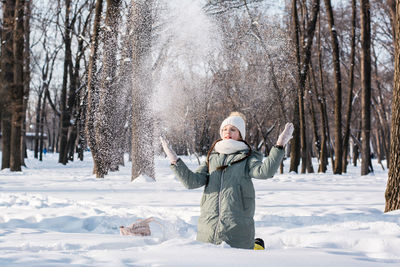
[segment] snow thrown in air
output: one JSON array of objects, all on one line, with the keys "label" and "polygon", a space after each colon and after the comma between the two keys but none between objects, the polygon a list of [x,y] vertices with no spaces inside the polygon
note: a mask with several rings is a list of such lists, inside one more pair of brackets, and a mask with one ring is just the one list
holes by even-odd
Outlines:
[{"label": "snow thrown in air", "polygon": [[[195,77],[200,76],[206,76],[205,67],[206,61],[221,48],[220,34],[217,25],[210,16],[205,14],[199,1],[164,1],[165,7],[161,12],[160,17],[161,30],[155,42],[153,52],[158,53],[164,48],[165,57],[165,61],[159,69],[155,70],[154,79],[154,110],[163,121],[171,121],[171,117],[177,114],[177,107],[180,102],[188,103],[187,98],[190,98],[199,93],[199,90],[192,90],[187,88],[196,87],[195,81]],[[154,57],[158,57],[157,53]]]}]

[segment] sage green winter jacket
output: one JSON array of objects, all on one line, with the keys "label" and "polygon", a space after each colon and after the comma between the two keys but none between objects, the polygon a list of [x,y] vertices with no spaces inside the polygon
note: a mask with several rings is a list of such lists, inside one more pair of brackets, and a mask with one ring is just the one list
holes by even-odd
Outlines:
[{"label": "sage green winter jacket", "polygon": [[[231,154],[220,154],[216,152],[212,152],[209,158],[209,170],[205,162],[201,164],[197,170],[193,172],[179,159],[176,164],[171,166],[178,178],[186,188],[191,189],[202,187],[208,183],[205,187],[201,202],[201,213],[198,222],[198,226],[197,241],[219,244],[224,241],[232,247],[248,249],[253,249],[255,230],[254,224],[255,198],[255,191],[251,178],[262,179],[272,178],[280,165],[284,155],[284,150],[273,147],[270,152],[269,156],[262,163],[262,155],[258,152],[253,151],[247,159],[229,166],[229,164],[246,156],[247,151],[241,151]],[[228,167],[222,171],[215,168],[228,164]]]}]

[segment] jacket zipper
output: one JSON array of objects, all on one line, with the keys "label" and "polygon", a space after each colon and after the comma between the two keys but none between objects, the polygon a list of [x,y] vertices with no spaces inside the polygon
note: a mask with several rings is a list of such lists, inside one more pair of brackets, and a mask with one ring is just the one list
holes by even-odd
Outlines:
[{"label": "jacket zipper", "polygon": [[[214,233],[214,242],[215,244],[217,233],[217,231],[219,227],[221,219],[220,217],[221,215],[221,194],[223,183],[224,174],[226,169],[226,167],[222,172],[221,176],[221,180],[220,187],[218,194],[218,219],[216,227]],[[223,163],[224,166],[225,164],[227,159],[227,155],[226,154]]]}]

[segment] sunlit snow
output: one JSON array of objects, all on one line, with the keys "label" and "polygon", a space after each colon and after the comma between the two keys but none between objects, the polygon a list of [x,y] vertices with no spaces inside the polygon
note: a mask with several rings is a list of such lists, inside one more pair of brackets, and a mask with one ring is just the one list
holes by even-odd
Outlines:
[{"label": "sunlit snow", "polygon": [[[395,211],[384,215],[384,192],[388,173],[374,162],[375,174],[361,177],[358,168],[350,166],[348,174],[341,175],[323,174],[287,174],[288,159],[285,163],[285,174],[278,174],[272,179],[265,181],[255,181],[256,195],[256,236],[264,239],[267,249],[263,251],[253,251],[230,248],[226,243],[216,246],[195,241],[202,189],[187,190],[177,181],[169,167],[169,162],[160,156],[156,160],[156,182],[143,176],[130,183],[130,164],[102,179],[96,179],[92,174],[92,163],[90,153],[86,153],[84,162],[76,161],[65,166],[57,163],[58,154],[46,154],[42,163],[30,156],[23,171],[15,173],[5,169],[0,172],[0,266],[9,266],[210,266],[303,266],[398,266],[400,259],[398,252],[400,245],[400,213]],[[153,217],[157,220],[151,226],[152,235],[148,237],[120,236],[119,225],[130,225],[134,220]],[[197,168],[196,158],[182,157],[191,169]],[[318,168],[314,161],[314,169]]]}]

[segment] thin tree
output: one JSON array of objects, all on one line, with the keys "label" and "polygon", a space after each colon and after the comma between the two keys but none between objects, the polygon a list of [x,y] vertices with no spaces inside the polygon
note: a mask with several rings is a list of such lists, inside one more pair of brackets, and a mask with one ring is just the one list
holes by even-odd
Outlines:
[{"label": "thin tree", "polygon": [[40,151],[39,156],[39,161],[42,161],[43,159],[44,140],[44,122],[46,114],[46,98],[44,98],[43,101],[41,109],[40,121],[39,125],[41,125],[37,128],[39,128],[40,135],[39,150]]},{"label": "thin tree", "polygon": [[67,133],[68,135],[69,118],[67,110],[67,93],[68,75],[69,61],[71,50],[71,31],[72,31],[70,22],[71,4],[71,0],[65,0],[65,15],[64,30],[63,39],[65,47],[64,52],[64,56],[63,77],[60,104],[61,117],[60,118],[60,129],[59,154],[59,158],[58,162],[65,165],[67,162],[66,155]]},{"label": "thin tree", "polygon": [[[77,135],[76,133],[76,104],[79,93],[78,87],[79,83],[79,72],[80,62],[84,48],[82,39],[92,12],[90,11],[85,19],[86,23],[81,23],[83,16],[82,12],[88,4],[88,0],[85,0],[79,7],[76,3],[74,11],[66,11],[66,17],[64,25],[65,30],[63,36],[65,47],[63,80],[61,100],[61,112],[60,125],[61,129],[60,142],[60,148],[59,163],[66,164],[69,160],[73,160],[74,148]],[[75,58],[76,60],[74,65],[72,54],[72,40],[73,35],[78,35],[78,46],[76,50],[77,55]],[[72,2],[66,1],[66,9],[70,10],[72,6]],[[78,27],[74,26],[79,20]],[[70,153],[72,148],[72,155]]]},{"label": "thin tree", "polygon": [[381,77],[379,77],[378,66],[378,56],[375,48],[372,42],[373,67],[373,75],[376,86],[376,90],[371,95],[372,100],[374,105],[373,108],[376,114],[376,118],[378,123],[378,128],[380,132],[383,139],[382,142],[382,147],[385,152],[380,155],[379,160],[385,156],[387,161],[387,167],[391,166],[390,165],[390,123],[388,118],[388,115],[385,98],[383,94],[384,90],[383,82],[381,81]]},{"label": "thin tree", "polygon": [[350,66],[349,73],[349,84],[346,113],[346,118],[344,134],[343,143],[342,169],[342,172],[346,173],[348,161],[347,160],[349,147],[350,127],[352,111],[353,94],[354,80],[355,55],[356,29],[356,0],[352,0],[352,19],[351,42]]},{"label": "thin tree", "polygon": [[[38,90],[38,98],[36,110],[36,118],[35,137],[34,154],[34,158],[38,158],[38,154],[40,150],[40,141],[41,137],[40,134],[41,122],[42,121],[41,114],[46,114],[40,111],[43,106],[42,101],[45,102],[47,98],[55,113],[55,115],[59,116],[59,112],[55,107],[51,100],[49,92],[49,87],[52,80],[53,74],[55,69],[54,67],[57,57],[58,53],[60,50],[61,46],[55,47],[51,52],[47,44],[47,33],[42,38],[42,45],[44,52],[46,50],[43,64],[40,68],[41,72],[41,84]],[[34,61],[35,65],[39,62]]]},{"label": "thin tree", "polygon": [[[298,173],[298,166],[300,162],[300,135],[299,104],[299,100],[297,97],[295,100],[293,116],[293,121],[294,127],[293,138],[291,141],[291,152],[290,156],[291,160],[290,165],[290,172],[294,171],[294,172]],[[293,31],[293,37],[295,45],[296,56],[297,70],[297,80],[300,76],[301,71],[300,66],[301,62],[300,61],[300,43],[299,39],[300,31],[297,10],[297,0],[292,0],[292,24],[294,28]],[[297,88],[297,92],[300,90]]]},{"label": "thin tree", "polygon": [[[306,81],[308,74],[309,67],[311,59],[311,52],[317,20],[319,12],[320,4],[320,0],[313,0],[312,5],[312,12],[310,21],[308,23],[303,36],[304,48],[301,52],[302,55],[300,65],[300,71],[298,79],[298,96],[299,110],[300,132],[301,153],[302,163],[301,169],[301,173],[305,173],[307,168],[307,159],[308,155],[306,137],[305,123],[304,100],[304,93],[306,86]],[[295,8],[296,4],[293,4],[293,8]]]},{"label": "thin tree", "polygon": [[330,30],[331,41],[333,62],[335,78],[334,82],[335,86],[335,109],[334,113],[335,121],[335,164],[333,167],[333,174],[342,174],[342,118],[341,114],[342,104],[342,95],[341,80],[340,59],[338,38],[334,20],[333,12],[330,0],[324,0],[327,13]]},{"label": "thin tree", "polygon": [[362,143],[361,153],[362,158],[361,169],[361,175],[366,175],[371,172],[370,165],[371,157],[370,152],[370,148],[371,112],[371,50],[370,46],[371,42],[370,13],[370,9],[369,0],[360,0],[361,6],[361,44],[362,48],[361,59],[361,71],[362,93],[361,101],[362,111],[361,115],[362,127],[361,131]]},{"label": "thin tree", "polygon": [[319,165],[318,172],[326,173],[328,162],[328,154],[331,154],[331,150],[328,146],[329,134],[329,125],[327,119],[326,103],[325,90],[325,85],[323,73],[322,55],[321,34],[321,24],[320,22],[321,18],[319,18],[318,24],[317,47],[317,51],[319,75],[320,85],[321,90],[320,93],[317,87],[316,90],[316,94],[319,105],[320,114],[321,136],[320,164]]},{"label": "thin tree", "polygon": [[[31,4],[32,0],[26,0],[24,14],[25,14],[24,21],[24,71],[23,75],[24,79],[24,83],[23,88],[24,86],[23,107],[23,114],[26,114],[28,103],[30,91],[30,79],[31,73],[30,60],[31,56],[30,51],[30,34],[31,28],[30,24],[31,16]],[[24,159],[28,157],[27,155],[26,138],[26,116],[23,116],[22,134],[21,143],[21,157],[22,165],[25,166]]]},{"label": "thin tree", "polygon": [[[68,112],[72,119],[68,131],[67,152],[67,158],[70,162],[74,160],[75,144],[79,142],[77,151],[81,158],[83,155],[82,150],[84,146],[82,136],[78,134],[84,126],[84,115],[82,117],[84,105],[81,105],[80,100],[84,86],[81,85],[82,81],[80,73],[82,68],[81,61],[84,57],[87,46],[84,41],[86,35],[88,31],[87,30],[90,26],[90,21],[93,13],[91,8],[85,19],[80,12],[76,12],[72,19],[71,24],[74,25],[78,22],[76,29],[78,37],[78,44],[74,60],[75,64],[73,66],[72,53],[71,53],[69,73],[70,81],[70,85],[68,99]],[[86,1],[80,8],[79,10],[88,5],[88,1]],[[86,75],[87,69],[85,69],[84,75]]]},{"label": "thin tree", "polygon": [[396,11],[394,33],[395,31],[395,65],[394,82],[392,106],[391,136],[391,143],[390,152],[391,162],[389,169],[388,180],[385,195],[386,202],[385,207],[385,212],[400,209],[400,0],[396,0]]}]

